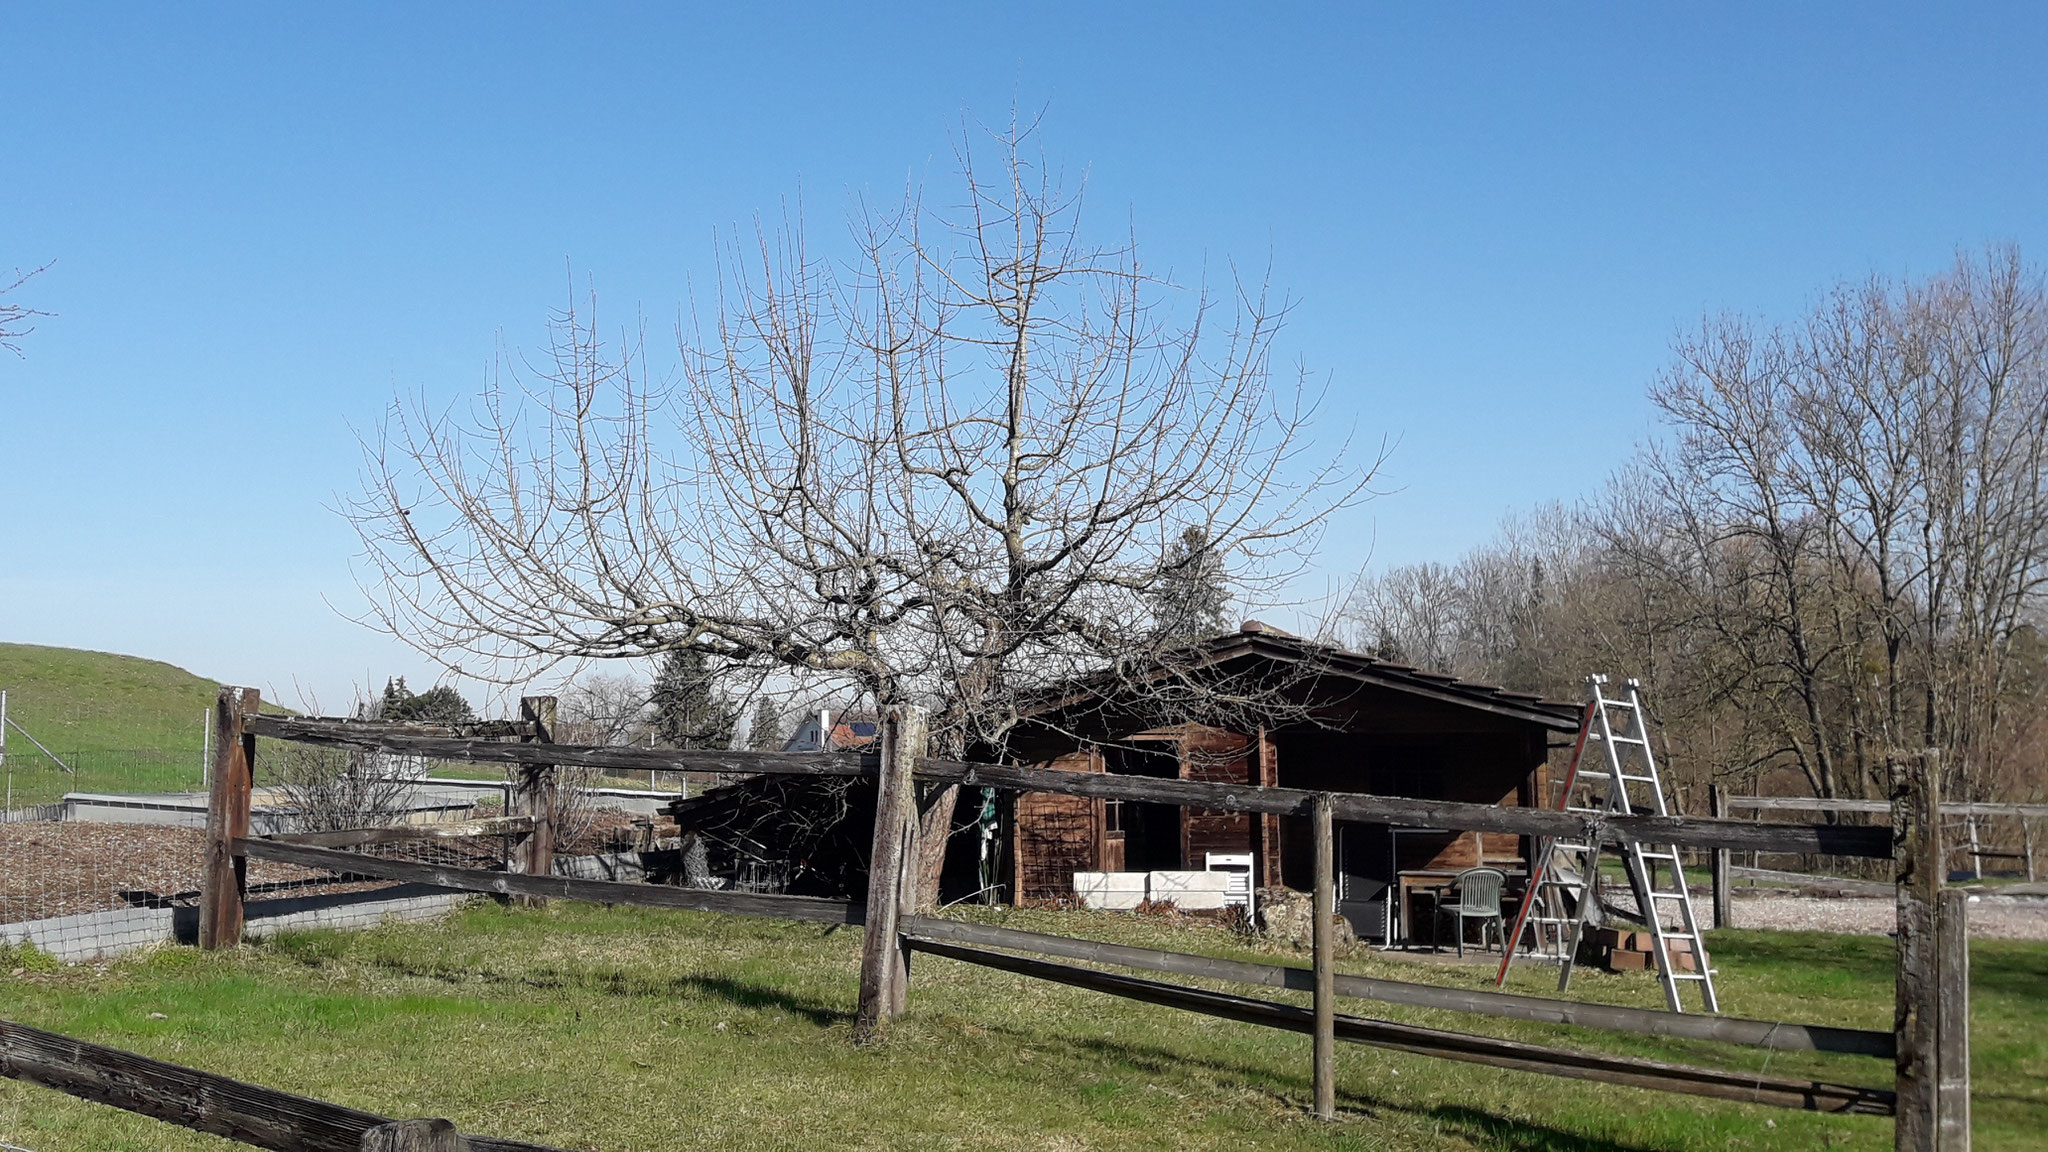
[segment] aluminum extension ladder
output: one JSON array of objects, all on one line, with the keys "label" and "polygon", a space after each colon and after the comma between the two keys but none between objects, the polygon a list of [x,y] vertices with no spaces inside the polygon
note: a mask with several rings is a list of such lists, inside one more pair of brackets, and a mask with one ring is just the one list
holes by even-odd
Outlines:
[{"label": "aluminum extension ladder", "polygon": [[[1588,700],[1558,803],[1560,810],[1588,815],[1669,814],[1637,681],[1627,680],[1625,698],[1605,694],[1606,676],[1588,677]],[[1620,849],[1640,915],[1651,935],[1657,967],[1670,1011],[1685,1011],[1679,989],[1686,983],[1698,983],[1703,1011],[1719,1013],[1712,972],[1676,846],[1629,843]],[[1536,854],[1538,865],[1519,911],[1496,981],[1503,985],[1526,928],[1532,935],[1532,950],[1560,962],[1559,991],[1568,989],[1585,925],[1596,916],[1600,844],[1543,839]],[[1599,744],[1606,771],[1581,771],[1588,744]],[[1688,973],[1672,957],[1674,948],[1691,953],[1696,970]],[[1680,925],[1666,928],[1662,912],[1675,904]],[[1669,886],[1659,887],[1659,865]]]}]

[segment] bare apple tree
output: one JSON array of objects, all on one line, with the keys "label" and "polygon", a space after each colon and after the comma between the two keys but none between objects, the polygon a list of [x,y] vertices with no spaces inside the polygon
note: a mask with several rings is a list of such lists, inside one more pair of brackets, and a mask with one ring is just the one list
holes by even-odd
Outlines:
[{"label": "bare apple tree", "polygon": [[[395,405],[368,453],[367,487],[350,509],[364,544],[373,622],[462,674],[512,681],[563,661],[697,650],[726,677],[850,690],[879,707],[914,700],[935,706],[939,750],[1000,749],[1030,694],[1077,675],[1127,667],[1170,644],[1152,612],[1163,583],[1224,561],[1234,588],[1253,593],[1294,573],[1331,511],[1362,497],[1378,460],[1354,464],[1341,446],[1319,452],[1307,436],[1317,397],[1298,373],[1277,384],[1271,356],[1284,311],[1262,284],[1231,283],[1228,294],[1180,289],[1142,263],[1133,240],[1102,247],[1082,238],[1082,200],[1033,157],[1030,129],[991,134],[1001,162],[988,172],[963,140],[957,202],[933,209],[915,189],[891,210],[855,209],[849,259],[815,256],[800,220],[722,246],[715,313],[682,326],[676,370],[654,380],[638,334],[608,346],[591,311],[556,314],[550,355],[531,371],[506,361],[465,419]],[[930,798],[928,828],[948,827],[951,793]],[[1174,547],[1194,528],[1206,548]]]}]

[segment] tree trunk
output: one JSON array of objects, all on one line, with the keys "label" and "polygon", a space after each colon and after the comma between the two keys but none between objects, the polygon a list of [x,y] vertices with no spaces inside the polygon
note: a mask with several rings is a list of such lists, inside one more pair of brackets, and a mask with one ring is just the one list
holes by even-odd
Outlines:
[{"label": "tree trunk", "polygon": [[919,855],[916,891],[916,911],[923,913],[936,909],[939,901],[941,881],[951,827],[957,804],[960,785],[946,785],[929,796],[920,816]]}]

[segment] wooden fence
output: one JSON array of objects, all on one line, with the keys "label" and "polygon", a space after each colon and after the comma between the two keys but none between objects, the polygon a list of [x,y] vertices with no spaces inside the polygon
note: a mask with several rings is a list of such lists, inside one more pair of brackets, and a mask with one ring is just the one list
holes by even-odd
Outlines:
[{"label": "wooden fence", "polygon": [[400,1120],[263,1087],[7,1021],[0,1021],[0,1074],[200,1131],[279,1152],[501,1152],[562,1152],[547,1146],[460,1134],[446,1120]]},{"label": "wooden fence", "polygon": [[[1984,859],[2008,859],[2022,862],[2025,878],[2030,882],[2038,880],[2036,821],[2048,820],[2048,804],[1989,802],[1947,802],[1940,805],[1940,816],[1946,821],[1961,820],[1961,835],[1953,845],[1944,840],[1944,850],[1962,854],[1974,878],[1982,879]],[[1726,817],[1737,811],[1843,814],[1890,815],[1889,801],[1797,797],[1723,796],[1717,785],[1712,792],[1715,815]],[[1980,834],[1981,824],[1997,820],[2017,821],[2021,838],[2018,852],[1984,847]],[[1789,875],[1758,876],[1754,878],[1796,883]],[[1834,887],[1831,877],[1820,877],[1814,886]]]},{"label": "wooden fence", "polygon": [[[855,1035],[871,1039],[906,1009],[914,951],[1189,1011],[1312,1035],[1314,1111],[1327,1118],[1335,1109],[1334,1047],[1337,1040],[1551,1075],[1802,1109],[1895,1114],[1899,1149],[1968,1148],[1967,955],[1962,894],[1940,892],[1936,784],[1923,759],[1899,761],[1891,827],[1756,823],[1725,819],[1602,815],[935,760],[924,756],[924,720],[916,709],[894,709],[884,723],[879,754],[712,752],[551,744],[552,700],[529,697],[517,722],[443,729],[257,715],[251,694],[227,690],[221,699],[200,943],[219,948],[240,939],[242,878],[249,857],[520,899],[560,898],[865,926]],[[1338,820],[1744,851],[1815,853],[1893,860],[1899,923],[1896,1026],[1887,1032],[1643,1010],[1338,974],[1334,969],[1333,824]],[[1315,831],[1314,941],[1309,969],[1234,961],[1031,933],[922,915],[914,904],[919,826],[915,784],[956,784],[1309,817]],[[558,764],[626,771],[685,771],[874,778],[878,789],[866,902],[851,902],[575,879],[550,874],[546,847]],[[257,737],[509,766],[517,773],[513,816],[527,821],[515,869],[500,871],[379,858],[343,851],[346,835],[249,837],[246,813]],[[1549,1047],[1339,1014],[1337,996],[1768,1048],[1849,1053],[1894,1061],[1891,1088],[1831,1084]],[[1309,1008],[1054,962],[1048,957],[1309,992]]]}]

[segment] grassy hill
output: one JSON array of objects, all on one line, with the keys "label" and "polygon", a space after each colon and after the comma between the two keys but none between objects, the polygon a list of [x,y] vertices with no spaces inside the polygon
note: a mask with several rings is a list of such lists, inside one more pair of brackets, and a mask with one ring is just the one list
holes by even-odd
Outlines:
[{"label": "grassy hill", "polygon": [[60,763],[54,763],[10,725],[6,767],[12,806],[46,802],[68,791],[140,791],[196,789],[202,776],[202,718],[214,703],[219,684],[167,663],[130,656],[53,647],[0,643],[0,688],[8,692],[8,718],[39,740]]}]

